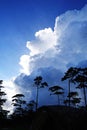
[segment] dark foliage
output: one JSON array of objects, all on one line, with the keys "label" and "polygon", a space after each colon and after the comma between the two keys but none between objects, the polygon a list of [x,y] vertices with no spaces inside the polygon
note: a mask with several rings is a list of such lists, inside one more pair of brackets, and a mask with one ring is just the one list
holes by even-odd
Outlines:
[{"label": "dark foliage", "polygon": [[57,86],[53,86],[49,88],[50,93],[51,91],[50,95],[56,95],[58,99],[58,105],[60,105],[60,102],[59,95],[65,94],[64,93],[63,89],[64,90],[62,87],[55,85]]},{"label": "dark foliage", "polygon": [[[22,94],[17,94],[12,97],[12,104],[14,107],[14,111],[7,119],[7,115],[9,111],[5,110],[3,110],[3,106],[6,101],[7,100],[2,97],[6,95],[6,94],[3,90],[2,92],[3,84],[2,86],[3,80],[0,80],[0,130],[4,129],[13,130],[31,130],[49,130],[47,129],[54,130],[78,130],[76,129],[83,130],[87,130],[87,124],[86,126],[87,118],[87,114],[86,97],[87,79],[87,68],[78,68],[72,67],[68,69],[63,78],[61,80],[63,81],[68,79],[68,85],[69,89],[67,97],[64,101],[65,104],[69,103],[69,107],[65,106],[61,106],[61,105],[59,102],[59,95],[62,95],[64,92],[64,88],[57,85],[50,87],[49,90],[51,92],[50,95],[57,95],[58,99],[58,105],[56,106],[46,106],[39,108],[38,107],[38,97],[39,89],[41,88],[48,87],[48,84],[45,82],[43,82],[43,78],[41,76],[37,76],[34,80],[34,84],[36,88],[36,102],[33,100],[29,101],[28,103],[22,98],[26,97]],[[76,85],[77,87],[75,88],[83,89],[84,99],[85,103],[85,107],[77,107],[77,105],[81,102],[81,98],[77,96],[79,96],[79,95],[77,91],[71,91],[70,87],[71,83]],[[36,106],[36,111],[34,111],[35,109]],[[26,105],[26,107],[23,106]]]},{"label": "dark foliage", "polygon": [[41,88],[48,87],[48,86],[47,82],[42,82],[43,78],[41,76],[37,76],[34,80],[35,87],[37,88],[36,95],[36,111],[38,107],[38,102],[39,94],[38,96],[39,92],[40,87]]}]

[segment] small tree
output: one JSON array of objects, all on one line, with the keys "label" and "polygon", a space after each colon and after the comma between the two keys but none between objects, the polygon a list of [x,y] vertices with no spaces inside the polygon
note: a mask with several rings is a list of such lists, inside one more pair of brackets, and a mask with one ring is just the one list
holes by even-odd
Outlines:
[{"label": "small tree", "polygon": [[31,100],[27,105],[28,111],[32,111],[30,112],[34,111],[34,110],[36,103],[34,100]]},{"label": "small tree", "polygon": [[36,97],[36,111],[38,107],[38,99],[39,89],[42,88],[47,87],[49,85],[45,82],[42,82],[42,77],[41,76],[38,76],[34,79],[34,83],[37,88]]},{"label": "small tree", "polygon": [[82,99],[77,96],[79,95],[78,92],[74,91],[72,92],[70,92],[67,97],[70,97],[71,98],[71,102],[76,108],[76,105],[80,103],[81,100]]},{"label": "small tree", "polygon": [[12,101],[13,102],[12,105],[16,107],[14,113],[14,115],[18,115],[22,116],[23,114],[24,108],[23,110],[23,105],[27,103],[25,102],[27,101],[23,100],[24,95],[22,94],[17,94],[12,97],[13,98]]},{"label": "small tree", "polygon": [[58,105],[60,105],[60,102],[59,95],[65,94],[64,93],[63,89],[64,90],[62,87],[58,86],[52,86],[54,87],[50,87],[49,90],[50,91],[51,91],[50,95],[56,95],[58,99]]}]

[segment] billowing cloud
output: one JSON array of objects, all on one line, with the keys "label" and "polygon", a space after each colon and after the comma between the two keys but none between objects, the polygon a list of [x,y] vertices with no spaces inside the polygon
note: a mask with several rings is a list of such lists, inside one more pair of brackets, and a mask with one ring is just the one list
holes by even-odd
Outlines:
[{"label": "billowing cloud", "polygon": [[37,39],[33,42],[29,42],[28,40],[26,45],[27,47],[30,51],[30,55],[33,56],[37,54],[41,54],[44,53],[49,49],[53,48],[53,47],[56,43],[56,39],[57,41],[56,37],[57,39],[55,32],[50,28],[46,28],[43,30],[41,30],[35,33],[35,38]]},{"label": "billowing cloud", "polygon": [[[26,42],[26,46],[29,50],[29,54],[27,55],[25,54],[21,56],[20,60],[20,64],[22,68],[20,72],[25,74],[21,74],[15,79],[15,83],[23,88],[23,87],[28,90],[28,89],[32,91],[32,95],[33,95],[33,91],[30,86],[32,86],[33,80],[37,75],[42,75],[45,81],[46,80],[51,85],[56,84],[63,85],[60,80],[63,75],[64,72],[71,66],[79,66],[84,64],[87,65],[87,20],[87,4],[85,7],[80,10],[76,10],[68,11],[63,14],[62,14],[56,18],[54,27],[53,31],[50,27],[42,30],[37,31],[35,34],[35,40],[29,41]],[[43,101],[43,97],[45,96],[41,96]],[[45,93],[47,92],[43,92],[43,94]]]},{"label": "billowing cloud", "polygon": [[19,64],[23,67],[20,69],[21,74],[22,73],[30,74],[29,73],[29,68],[30,56],[26,55],[22,55],[24,56],[21,56]]},{"label": "billowing cloud", "polygon": [[68,11],[61,15],[56,18],[55,23],[54,30],[53,30],[50,28],[46,28],[35,33],[35,40],[33,41],[27,41],[26,46],[29,50],[29,55],[23,55],[20,59],[20,64],[22,67],[21,73],[22,72],[26,74],[30,74],[33,71],[40,68],[50,67],[51,66],[57,69],[66,70],[68,65],[77,65],[79,61],[86,60],[87,58],[87,51],[86,53],[87,47],[86,43],[87,39],[87,6],[86,6],[80,10],[76,10]]}]

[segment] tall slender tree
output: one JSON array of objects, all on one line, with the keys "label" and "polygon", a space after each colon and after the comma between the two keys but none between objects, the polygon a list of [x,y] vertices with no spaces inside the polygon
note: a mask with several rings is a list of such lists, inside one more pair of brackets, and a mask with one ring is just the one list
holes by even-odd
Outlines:
[{"label": "tall slender tree", "polygon": [[34,80],[34,83],[37,89],[36,94],[36,111],[38,107],[38,99],[39,89],[42,88],[47,87],[49,85],[45,82],[42,82],[42,77],[41,76],[37,76]]},{"label": "tall slender tree", "polygon": [[[68,79],[68,94],[69,94],[71,90],[70,91],[71,85],[71,83],[75,83],[74,79],[78,73],[79,72],[78,68],[74,67],[70,67],[67,71],[64,76],[61,80],[63,81]],[[69,95],[68,99],[69,97],[69,108],[70,106],[70,99],[71,97]]]},{"label": "tall slender tree", "polygon": [[87,104],[86,94],[87,82],[87,68],[79,68],[79,72],[75,79],[74,80],[77,84],[78,82],[78,84],[76,88],[83,89],[84,101],[85,107]]}]

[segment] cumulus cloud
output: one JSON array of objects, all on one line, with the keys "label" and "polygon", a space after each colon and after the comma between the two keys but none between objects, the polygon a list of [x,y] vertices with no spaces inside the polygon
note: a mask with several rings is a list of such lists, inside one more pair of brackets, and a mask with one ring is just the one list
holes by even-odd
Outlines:
[{"label": "cumulus cloud", "polygon": [[85,7],[80,10],[76,10],[68,11],[61,15],[56,18],[55,23],[54,30],[53,30],[50,28],[46,28],[35,33],[35,40],[33,41],[27,41],[26,46],[29,50],[29,55],[23,55],[20,59],[20,64],[22,67],[21,72],[26,73],[24,74],[29,74],[33,71],[37,69],[43,67],[41,68],[53,66],[54,68],[66,70],[68,65],[68,64],[72,64],[77,65],[79,61],[86,60],[87,58],[86,52],[87,48],[86,42],[87,40],[87,4]]},{"label": "cumulus cloud", "polygon": [[21,73],[24,73],[29,74],[29,68],[30,56],[26,55],[22,55],[20,59],[20,62],[19,63],[22,67],[20,70]]},{"label": "cumulus cloud", "polygon": [[33,42],[29,42],[28,40],[26,45],[27,47],[30,51],[30,55],[33,56],[37,54],[38,54],[42,53],[40,54],[44,53],[49,49],[53,48],[53,47],[56,43],[56,37],[57,39],[55,32],[50,28],[46,28],[43,30],[41,30],[35,33],[35,38],[37,39]]},{"label": "cumulus cloud", "polygon": [[[38,75],[42,75],[47,82],[49,82],[50,85],[57,84],[64,85],[64,84],[60,82],[61,78],[62,77],[64,72],[71,66],[80,66],[87,65],[87,5],[80,10],[76,10],[68,11],[63,14],[62,14],[56,18],[54,27],[53,31],[50,27],[42,30],[37,31],[35,34],[35,40],[29,41],[26,42],[26,46],[29,50],[29,54],[27,55],[25,54],[21,56],[19,65],[20,64],[22,68],[20,72],[25,74],[21,74],[15,79],[15,83],[23,88],[23,87],[32,90],[30,91],[34,91],[29,87],[32,86],[33,79]],[[47,92],[43,92],[43,94],[45,93]]]}]

